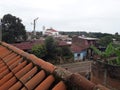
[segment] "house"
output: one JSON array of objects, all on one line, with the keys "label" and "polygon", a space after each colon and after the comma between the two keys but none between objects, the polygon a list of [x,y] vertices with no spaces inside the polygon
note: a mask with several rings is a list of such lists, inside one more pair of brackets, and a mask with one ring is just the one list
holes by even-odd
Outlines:
[{"label": "house", "polygon": [[33,40],[19,43],[17,43],[11,44],[14,46],[18,48],[27,52],[31,52],[32,47],[37,44],[44,44],[44,40],[43,39],[39,39],[37,40]]},{"label": "house", "polygon": [[89,58],[92,54],[92,50],[90,48],[91,45],[95,45],[97,40],[99,40],[97,38],[93,38],[82,36],[74,36],[72,39],[72,44],[71,49],[74,54],[74,60],[76,61],[83,60],[88,56]]},{"label": "house", "polygon": [[56,30],[52,28],[47,29],[46,30],[44,26],[43,29],[43,36],[46,36],[44,35],[49,36],[58,36],[59,34],[60,33]]},{"label": "house", "polygon": [[[44,39],[40,39],[36,40],[33,40],[19,43],[17,43],[11,44],[14,46],[20,49],[30,53],[33,46],[39,44],[44,44]],[[60,47],[64,47],[65,46],[70,47],[72,45],[67,43],[67,42],[59,40],[57,40],[59,48]]]},{"label": "house", "polygon": [[84,60],[85,59],[87,55],[87,51],[88,47],[83,47],[72,44],[71,49],[74,55],[74,60],[77,61]]},{"label": "house", "polygon": [[4,42],[0,42],[0,90],[110,90],[105,87],[101,85],[97,85],[86,79],[79,74],[75,73],[71,73],[71,72],[59,67],[55,66],[54,65],[39,58],[31,54],[29,54],[11,45]]}]

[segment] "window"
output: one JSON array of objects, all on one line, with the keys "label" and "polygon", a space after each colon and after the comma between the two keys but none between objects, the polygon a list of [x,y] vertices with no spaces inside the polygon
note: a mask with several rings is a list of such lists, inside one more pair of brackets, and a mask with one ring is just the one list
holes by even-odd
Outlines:
[{"label": "window", "polygon": [[81,54],[77,54],[78,58],[80,55]]}]

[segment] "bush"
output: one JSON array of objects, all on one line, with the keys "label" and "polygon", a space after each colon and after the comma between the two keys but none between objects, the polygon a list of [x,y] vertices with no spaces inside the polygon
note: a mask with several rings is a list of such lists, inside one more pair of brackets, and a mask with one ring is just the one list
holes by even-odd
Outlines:
[{"label": "bush", "polygon": [[32,48],[32,53],[38,57],[40,58],[44,58],[45,57],[47,53],[46,48],[44,45],[34,45]]}]

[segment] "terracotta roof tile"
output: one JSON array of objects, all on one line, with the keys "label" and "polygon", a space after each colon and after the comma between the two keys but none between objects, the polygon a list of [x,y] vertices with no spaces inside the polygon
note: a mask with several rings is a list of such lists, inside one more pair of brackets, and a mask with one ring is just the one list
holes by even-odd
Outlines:
[{"label": "terracotta roof tile", "polygon": [[[34,89],[45,77],[46,76],[44,71],[42,69],[40,72],[35,75],[32,79],[25,84],[26,87],[30,90]],[[23,87],[23,89],[24,89],[24,88]],[[21,88],[21,90],[22,90],[22,89]]]},{"label": "terracotta roof tile", "polygon": [[10,69],[15,68],[18,64],[19,63],[20,64],[23,60],[23,58],[21,58],[17,59],[11,66],[10,64]]},{"label": "terracotta roof tile", "polygon": [[67,89],[63,81],[61,81],[51,90],[66,90]]},{"label": "terracotta roof tile", "polygon": [[27,65],[14,75],[18,77],[16,78],[20,78],[30,70],[31,70],[33,66],[32,63],[30,63]]},{"label": "terracotta roof tile", "polygon": [[9,71],[10,70],[6,69],[1,73],[0,74],[0,79],[9,73]]},{"label": "terracotta roof tile", "polygon": [[[19,79],[21,80],[17,82],[17,83],[12,86],[9,90],[17,90],[21,88],[22,86],[22,84],[23,83],[25,83],[30,79],[31,79],[32,76],[37,72],[37,68],[35,67],[31,70],[21,78]],[[20,81],[22,81],[22,83],[21,83]]]},{"label": "terracotta roof tile", "polygon": [[0,69],[1,68],[6,65],[3,63],[1,63],[0,65]]},{"label": "terracotta roof tile", "polygon": [[7,69],[7,66],[4,66],[0,68],[0,73],[6,69]]},{"label": "terracotta roof tile", "polygon": [[[76,88],[83,88],[79,90],[97,90],[96,87],[99,88],[101,88],[102,87],[98,86],[91,82],[85,79],[85,78],[78,74],[74,74],[62,68],[57,67],[50,63],[46,62],[43,60],[36,57],[35,55],[29,54],[15,47],[3,42],[0,42],[0,90],[37,90],[67,90],[72,87]],[[108,90],[106,89],[100,89],[103,90]],[[70,85],[68,84],[71,83]]]},{"label": "terracotta roof tile", "polygon": [[8,66],[9,66],[15,62],[16,61],[20,59],[20,56],[17,56],[8,62]]},{"label": "terracotta roof tile", "polygon": [[55,80],[54,76],[52,75],[51,75],[47,77],[35,90],[49,90],[49,88]]},{"label": "terracotta roof tile", "polygon": [[0,86],[4,84],[6,82],[11,78],[12,78],[13,74],[11,73],[8,74],[1,79],[0,82]]}]

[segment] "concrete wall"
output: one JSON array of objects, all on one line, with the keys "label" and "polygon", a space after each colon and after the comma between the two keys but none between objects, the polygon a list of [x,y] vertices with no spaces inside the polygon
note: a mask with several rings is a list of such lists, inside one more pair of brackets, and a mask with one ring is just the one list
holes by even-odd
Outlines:
[{"label": "concrete wall", "polygon": [[101,84],[111,89],[112,90],[120,90],[120,78],[111,77],[108,70],[105,66],[100,63],[93,62],[92,64],[91,77],[91,81],[97,84]]}]

